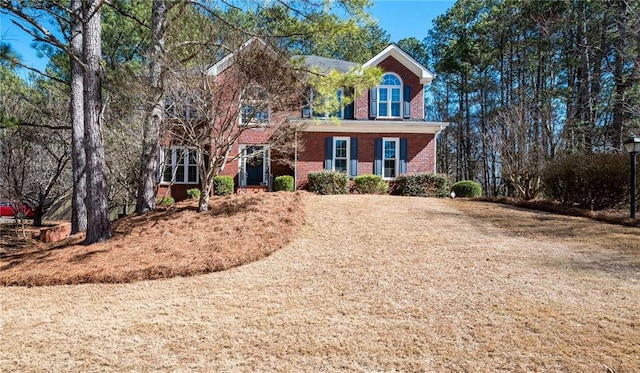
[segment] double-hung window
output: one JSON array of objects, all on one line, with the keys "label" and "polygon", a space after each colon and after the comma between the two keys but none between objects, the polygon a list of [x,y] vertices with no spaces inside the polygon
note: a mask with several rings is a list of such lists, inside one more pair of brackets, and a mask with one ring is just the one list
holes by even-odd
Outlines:
[{"label": "double-hung window", "polygon": [[164,148],[161,154],[160,163],[162,166],[161,182],[169,182],[185,184],[195,184],[199,182],[199,178],[197,166],[198,156],[197,150],[184,147],[172,147],[170,148]]},{"label": "double-hung window", "polygon": [[269,110],[268,106],[264,103],[258,102],[252,101],[254,102],[246,102],[242,104],[241,111],[241,123],[244,125],[254,124],[257,125],[265,125],[269,124]]},{"label": "double-hung window", "polygon": [[383,138],[382,143],[382,154],[383,174],[383,178],[394,178],[398,176],[399,164],[399,142],[400,142],[398,138]]},{"label": "double-hung window", "polygon": [[350,137],[333,137],[333,167],[335,171],[348,173],[350,148]]},{"label": "double-hung window", "polygon": [[402,115],[401,111],[402,95],[402,83],[399,77],[391,73],[385,73],[382,78],[381,83],[378,87],[378,117],[395,118],[400,118]]},{"label": "double-hung window", "polygon": [[241,107],[240,110],[240,121],[242,125],[268,125],[270,120],[270,111],[268,97],[267,93],[262,87],[253,85],[247,88],[243,94]]}]

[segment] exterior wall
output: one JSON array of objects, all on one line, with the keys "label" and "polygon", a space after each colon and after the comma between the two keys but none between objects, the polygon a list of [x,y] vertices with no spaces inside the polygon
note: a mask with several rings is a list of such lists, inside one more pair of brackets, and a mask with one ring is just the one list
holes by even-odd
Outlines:
[{"label": "exterior wall", "polygon": [[358,175],[374,173],[374,142],[375,138],[392,137],[407,139],[408,144],[407,161],[407,174],[422,173],[435,173],[436,169],[435,158],[435,149],[436,143],[434,134],[417,134],[395,133],[384,134],[376,133],[312,133],[306,132],[304,136],[304,151],[298,155],[297,174],[296,184],[298,188],[305,188],[309,172],[324,170],[324,142],[326,137],[358,137]]},{"label": "exterior wall", "polygon": [[157,198],[169,197],[173,197],[176,201],[180,201],[186,199],[187,195],[186,191],[189,189],[200,188],[200,184],[175,184],[163,183],[158,185]]},{"label": "exterior wall", "polygon": [[[378,65],[385,72],[392,72],[398,74],[402,81],[403,85],[411,87],[411,119],[416,120],[424,120],[424,95],[423,86],[420,82],[419,77],[413,73],[393,57],[389,56]],[[355,114],[356,119],[369,119],[369,93],[365,92],[356,98],[355,103],[356,107]]]}]

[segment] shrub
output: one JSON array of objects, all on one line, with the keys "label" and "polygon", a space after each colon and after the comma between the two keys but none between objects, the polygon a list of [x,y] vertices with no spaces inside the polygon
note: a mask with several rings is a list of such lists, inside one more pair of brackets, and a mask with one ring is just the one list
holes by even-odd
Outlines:
[{"label": "shrub", "polygon": [[188,189],[186,192],[189,199],[199,199],[201,195],[201,191],[197,188],[191,188],[193,189]]},{"label": "shrub", "polygon": [[214,195],[219,196],[229,195],[233,193],[234,189],[234,182],[233,177],[229,176],[218,175],[213,178],[213,189]]},{"label": "shrub", "polygon": [[451,186],[451,190],[455,193],[456,197],[480,197],[482,194],[482,188],[480,184],[474,181],[470,180],[464,180],[455,183]]},{"label": "shrub", "polygon": [[357,176],[353,179],[355,191],[360,194],[386,194],[389,188],[388,183],[382,179],[380,175],[367,174]]},{"label": "shrub", "polygon": [[288,175],[284,175],[280,176],[277,176],[274,181],[274,190],[277,191],[293,191],[294,189],[294,179],[292,176]]},{"label": "shrub", "polygon": [[170,197],[161,197],[156,199],[156,205],[161,206],[168,207],[174,204],[175,203],[175,199],[173,197],[169,196]]},{"label": "shrub", "polygon": [[337,194],[348,194],[349,182],[348,176],[346,173],[333,171],[319,171],[309,173],[308,178],[308,188],[311,192],[322,195]]},{"label": "shrub", "polygon": [[626,201],[629,196],[629,180],[630,170],[627,156],[620,154],[583,154],[579,155],[571,155],[560,158],[545,165],[542,174],[545,195],[559,202],[565,206],[577,206],[585,209],[598,210],[613,208]]},{"label": "shrub", "polygon": [[446,197],[448,194],[448,189],[449,181],[447,177],[443,175],[433,174],[414,174],[412,175],[400,175],[390,186],[391,194],[407,196],[434,197]]}]

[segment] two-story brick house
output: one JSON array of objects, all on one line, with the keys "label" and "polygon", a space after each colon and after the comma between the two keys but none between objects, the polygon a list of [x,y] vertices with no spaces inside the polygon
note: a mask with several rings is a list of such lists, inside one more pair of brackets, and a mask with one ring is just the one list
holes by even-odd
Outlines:
[{"label": "two-story brick house", "polygon": [[[252,120],[260,120],[265,124],[244,131],[231,151],[233,160],[226,166],[221,174],[233,176],[241,191],[253,187],[269,189],[274,177],[285,174],[294,175],[298,189],[304,187],[310,172],[326,169],[345,172],[351,177],[363,174],[381,174],[384,179],[391,180],[402,174],[436,173],[436,135],[449,123],[425,121],[424,87],[432,81],[435,75],[393,43],[364,64],[365,67],[379,67],[384,71],[379,85],[362,94],[354,96],[352,103],[343,107],[331,120],[314,112],[312,101],[300,111],[272,111],[268,108],[257,108],[245,102],[240,110],[253,113]],[[269,144],[275,129],[288,120],[302,125],[297,136],[305,144],[297,154],[292,167],[286,167],[273,160]],[[352,62],[307,55],[304,59],[305,64],[325,70],[332,69],[344,72],[358,65]],[[178,199],[182,198],[185,190],[197,186],[199,179],[186,177],[174,183],[170,192]],[[211,75],[217,78],[222,77],[232,64],[231,54],[209,69]],[[184,164],[188,167],[194,167],[193,156],[185,156]],[[338,95],[348,95],[353,91],[346,87]],[[242,114],[238,124],[242,126]],[[186,170],[179,175],[188,175]]]}]

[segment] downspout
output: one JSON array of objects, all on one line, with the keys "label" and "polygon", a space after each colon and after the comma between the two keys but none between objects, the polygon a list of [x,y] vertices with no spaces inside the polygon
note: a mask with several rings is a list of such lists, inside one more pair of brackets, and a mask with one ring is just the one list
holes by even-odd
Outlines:
[{"label": "downspout", "polygon": [[294,191],[298,190],[297,189],[297,170],[298,150],[298,131],[297,126],[294,130]]}]

